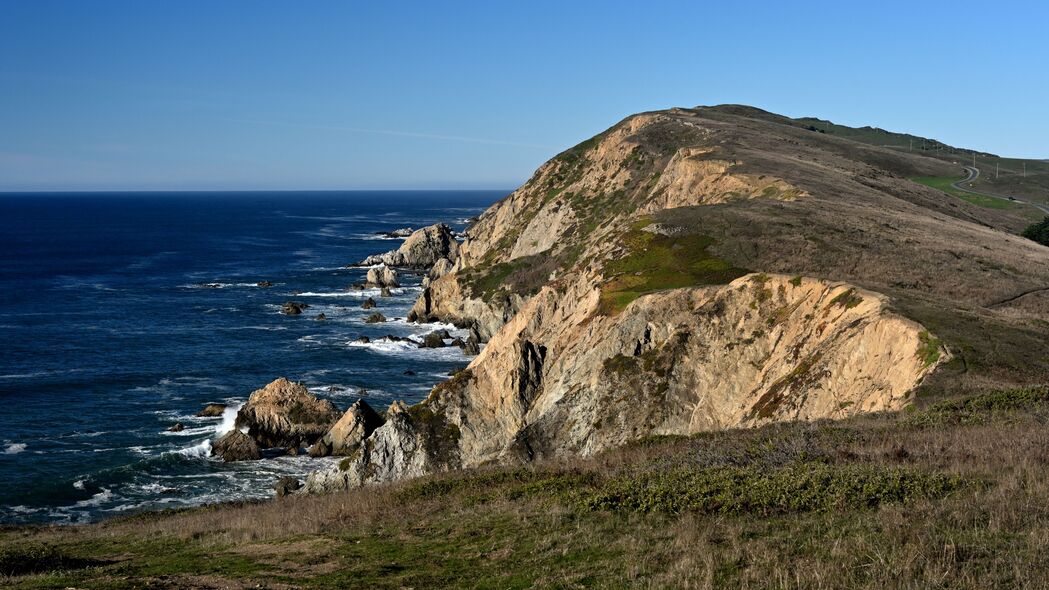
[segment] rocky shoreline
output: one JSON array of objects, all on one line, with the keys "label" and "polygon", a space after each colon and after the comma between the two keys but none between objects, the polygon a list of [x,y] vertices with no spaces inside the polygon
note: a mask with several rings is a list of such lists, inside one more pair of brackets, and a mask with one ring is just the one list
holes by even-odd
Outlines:
[{"label": "rocky shoreline", "polygon": [[[349,457],[360,453],[365,440],[406,406],[401,402],[394,402],[389,409],[377,413],[364,399],[359,399],[343,412],[330,401],[322,399],[311,393],[304,384],[280,377],[251,394],[246,402],[237,412],[233,427],[212,442],[209,455],[225,462],[256,461],[278,456]],[[458,257],[458,245],[455,232],[446,224],[436,224],[413,231],[408,228],[383,233],[388,238],[404,238],[400,248],[372,256],[352,266],[368,268],[365,284],[350,285],[349,290],[380,289],[383,297],[389,296],[391,289],[400,287],[399,271],[423,275],[424,286],[451,269]],[[390,334],[379,340],[409,343],[421,349],[451,347],[459,347],[466,355],[475,356],[481,351],[481,338],[474,329],[466,339],[454,337],[447,330],[437,329],[416,340]],[[307,491],[302,481],[292,477],[282,477],[273,485],[278,497]],[[281,306],[281,313],[292,316],[302,315],[311,305],[298,301],[286,301]],[[198,412],[197,417],[221,418],[226,408],[225,404],[211,403]],[[388,320],[381,312],[375,311],[365,319],[365,323],[381,323]],[[369,296],[361,305],[362,310],[372,310],[380,307],[375,299]],[[368,343],[373,340],[363,335],[356,342]],[[175,424],[171,429],[176,432],[182,424]]]}]

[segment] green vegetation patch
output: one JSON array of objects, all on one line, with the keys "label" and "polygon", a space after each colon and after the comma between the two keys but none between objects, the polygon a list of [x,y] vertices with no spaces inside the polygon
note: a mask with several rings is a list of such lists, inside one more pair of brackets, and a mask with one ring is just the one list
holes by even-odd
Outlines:
[{"label": "green vegetation patch", "polygon": [[857,294],[854,288],[850,288],[832,299],[829,306],[838,306],[847,309],[851,309],[859,305],[863,301],[862,297]]},{"label": "green vegetation patch", "polygon": [[995,418],[1010,413],[1026,410],[1049,403],[1049,386],[1044,386],[994,391],[962,399],[941,402],[909,416],[908,420],[910,424],[922,427],[938,427],[946,425],[959,424],[969,425],[990,423]]},{"label": "green vegetation patch", "polygon": [[749,272],[711,254],[707,249],[716,243],[714,239],[703,235],[666,236],[642,230],[643,225],[639,224],[621,238],[626,251],[623,256],[607,262],[604,268],[604,274],[608,279],[602,288],[600,312],[607,315],[617,314],[633,301],[645,294],[667,289],[707,285],[725,284]]},{"label": "green vegetation patch", "polygon": [[1034,224],[1026,228],[1022,234],[1024,237],[1034,241],[1043,245],[1049,246],[1049,215],[1040,222]]},{"label": "green vegetation patch", "polygon": [[1017,207],[1018,205],[1005,199],[1001,199],[979,195],[960,190],[952,185],[962,179],[958,177],[914,177],[909,180],[940,190],[948,195],[956,197],[981,207],[993,209],[1008,209]]},{"label": "green vegetation patch", "polygon": [[784,513],[870,508],[884,504],[943,497],[960,488],[965,482],[959,477],[898,468],[852,465],[829,465],[821,463],[800,463],[776,470],[754,467],[721,467],[696,470],[685,469],[655,473],[642,473],[610,480],[580,500],[581,506],[591,510],[644,512],[770,515]]},{"label": "green vegetation patch", "polygon": [[19,576],[36,573],[78,569],[99,565],[103,562],[86,558],[71,554],[64,549],[51,544],[31,542],[22,544],[10,545],[0,547],[0,576]]},{"label": "green vegetation patch", "polygon": [[941,341],[933,336],[927,331],[923,331],[919,333],[920,346],[917,354],[926,367],[938,361],[941,355]]}]

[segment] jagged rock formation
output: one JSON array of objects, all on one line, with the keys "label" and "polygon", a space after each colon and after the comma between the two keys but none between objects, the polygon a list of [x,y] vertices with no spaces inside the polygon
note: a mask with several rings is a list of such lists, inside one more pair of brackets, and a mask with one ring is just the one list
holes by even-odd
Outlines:
[{"label": "jagged rock formation", "polygon": [[[981,209],[910,182],[905,177],[950,175],[950,163],[816,133],[788,119],[739,106],[675,110],[633,116],[544,164],[526,184],[479,216],[450,268],[435,269],[408,319],[467,325],[485,346],[467,369],[437,387],[419,406],[390,408],[395,418],[375,430],[351,461],[311,477],[306,488],[314,491],[386,481],[452,468],[594,452],[653,434],[681,434],[777,421],[844,417],[860,412],[899,409],[909,402],[915,389],[958,351],[970,355],[984,328],[997,330],[1012,318],[988,312],[983,306],[1049,282],[1049,253],[1001,231],[1015,222],[997,211]],[[1012,352],[1026,368],[1044,362],[1026,350],[1046,350],[1045,338],[1014,324]]]},{"label": "jagged rock formation", "polygon": [[395,270],[385,265],[369,269],[366,276],[367,286],[374,288],[393,288],[399,286],[397,274]]},{"label": "jagged rock formation", "polygon": [[215,441],[211,449],[211,455],[219,457],[227,462],[262,459],[259,447],[253,438],[237,429],[233,429]]},{"label": "jagged rock formation", "polygon": [[346,411],[327,433],[310,448],[310,455],[316,457],[333,455],[340,456],[346,456],[354,454],[375,429],[383,425],[384,421],[364,400],[358,400]]},{"label": "jagged rock formation", "polygon": [[339,418],[341,413],[330,401],[319,399],[308,391],[304,384],[292,382],[282,377],[253,392],[236,416],[236,429],[247,428],[247,435],[263,448],[295,448],[311,445],[326,433]]},{"label": "jagged rock formation", "polygon": [[401,267],[419,270],[428,270],[443,258],[451,262],[457,261],[459,246],[450,227],[444,224],[436,224],[413,232],[398,249],[383,254],[370,256],[359,264],[365,266],[384,264],[391,267]]}]

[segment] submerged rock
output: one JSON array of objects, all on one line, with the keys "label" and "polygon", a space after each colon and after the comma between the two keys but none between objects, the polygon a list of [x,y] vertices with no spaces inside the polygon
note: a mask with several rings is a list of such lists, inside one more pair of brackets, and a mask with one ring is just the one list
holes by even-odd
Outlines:
[{"label": "submerged rock", "polygon": [[369,315],[365,320],[366,323],[379,323],[386,322],[387,318],[382,314],[378,312],[376,312]]},{"label": "submerged rock", "polygon": [[368,297],[361,305],[361,309],[370,309],[375,308],[377,304],[372,297]]},{"label": "submerged rock", "polygon": [[217,403],[210,403],[197,413],[194,415],[197,417],[217,417],[221,416],[227,407],[225,404]]},{"label": "submerged rock", "polygon": [[381,231],[375,232],[376,235],[380,235],[389,238],[402,238],[410,236],[413,232],[413,230],[410,226],[405,228],[401,228],[390,231]]},{"label": "submerged rock", "polygon": [[170,432],[179,432],[183,431],[185,427],[184,426],[181,422],[177,422],[166,430]]},{"label": "submerged rock", "polygon": [[252,393],[248,400],[238,413],[236,420],[237,427],[247,427],[249,435],[263,448],[309,446],[325,434],[340,416],[339,410],[328,400],[322,400],[311,394],[303,384],[292,382],[282,377]]},{"label": "submerged rock", "polygon": [[459,246],[450,227],[444,224],[435,224],[413,232],[398,249],[383,254],[371,256],[361,262],[361,265],[385,264],[389,266],[410,268],[418,270],[428,270],[442,257],[454,262],[458,258]]},{"label": "submerged rock", "polygon": [[324,313],[319,313],[314,319],[318,321],[324,321],[328,319]]},{"label": "submerged rock", "polygon": [[301,302],[289,301],[282,304],[282,313],[289,315],[300,315],[305,309],[309,308],[309,304],[303,303]]},{"label": "submerged rock", "polygon": [[262,280],[264,281],[259,281],[256,285],[257,287],[266,288],[270,287],[274,284],[273,283],[267,280]]},{"label": "submerged rock", "polygon": [[354,454],[373,431],[385,422],[364,400],[359,400],[353,404],[321,439],[310,448],[310,455],[316,457],[332,455],[341,456],[348,456]]},{"label": "submerged rock", "polygon": [[211,451],[212,456],[220,457],[226,462],[261,459],[261,452],[259,446],[253,438],[237,429],[234,429],[224,435],[213,443]]},{"label": "submerged rock", "polygon": [[389,287],[382,287],[380,293],[380,297],[387,298],[392,296],[392,293]]}]

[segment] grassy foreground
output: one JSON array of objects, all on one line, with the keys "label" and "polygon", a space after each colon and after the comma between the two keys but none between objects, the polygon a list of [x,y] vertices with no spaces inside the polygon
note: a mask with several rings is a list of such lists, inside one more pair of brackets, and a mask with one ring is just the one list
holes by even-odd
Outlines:
[{"label": "grassy foreground", "polygon": [[1,586],[16,588],[367,588],[573,588],[594,587],[691,588],[940,588],[1043,587],[1049,585],[1049,492],[1049,387],[986,393],[906,412],[866,416],[842,422],[796,423],[683,437],[655,438],[589,459],[470,471],[349,493],[149,514],[75,527],[17,527],[0,530]]}]

